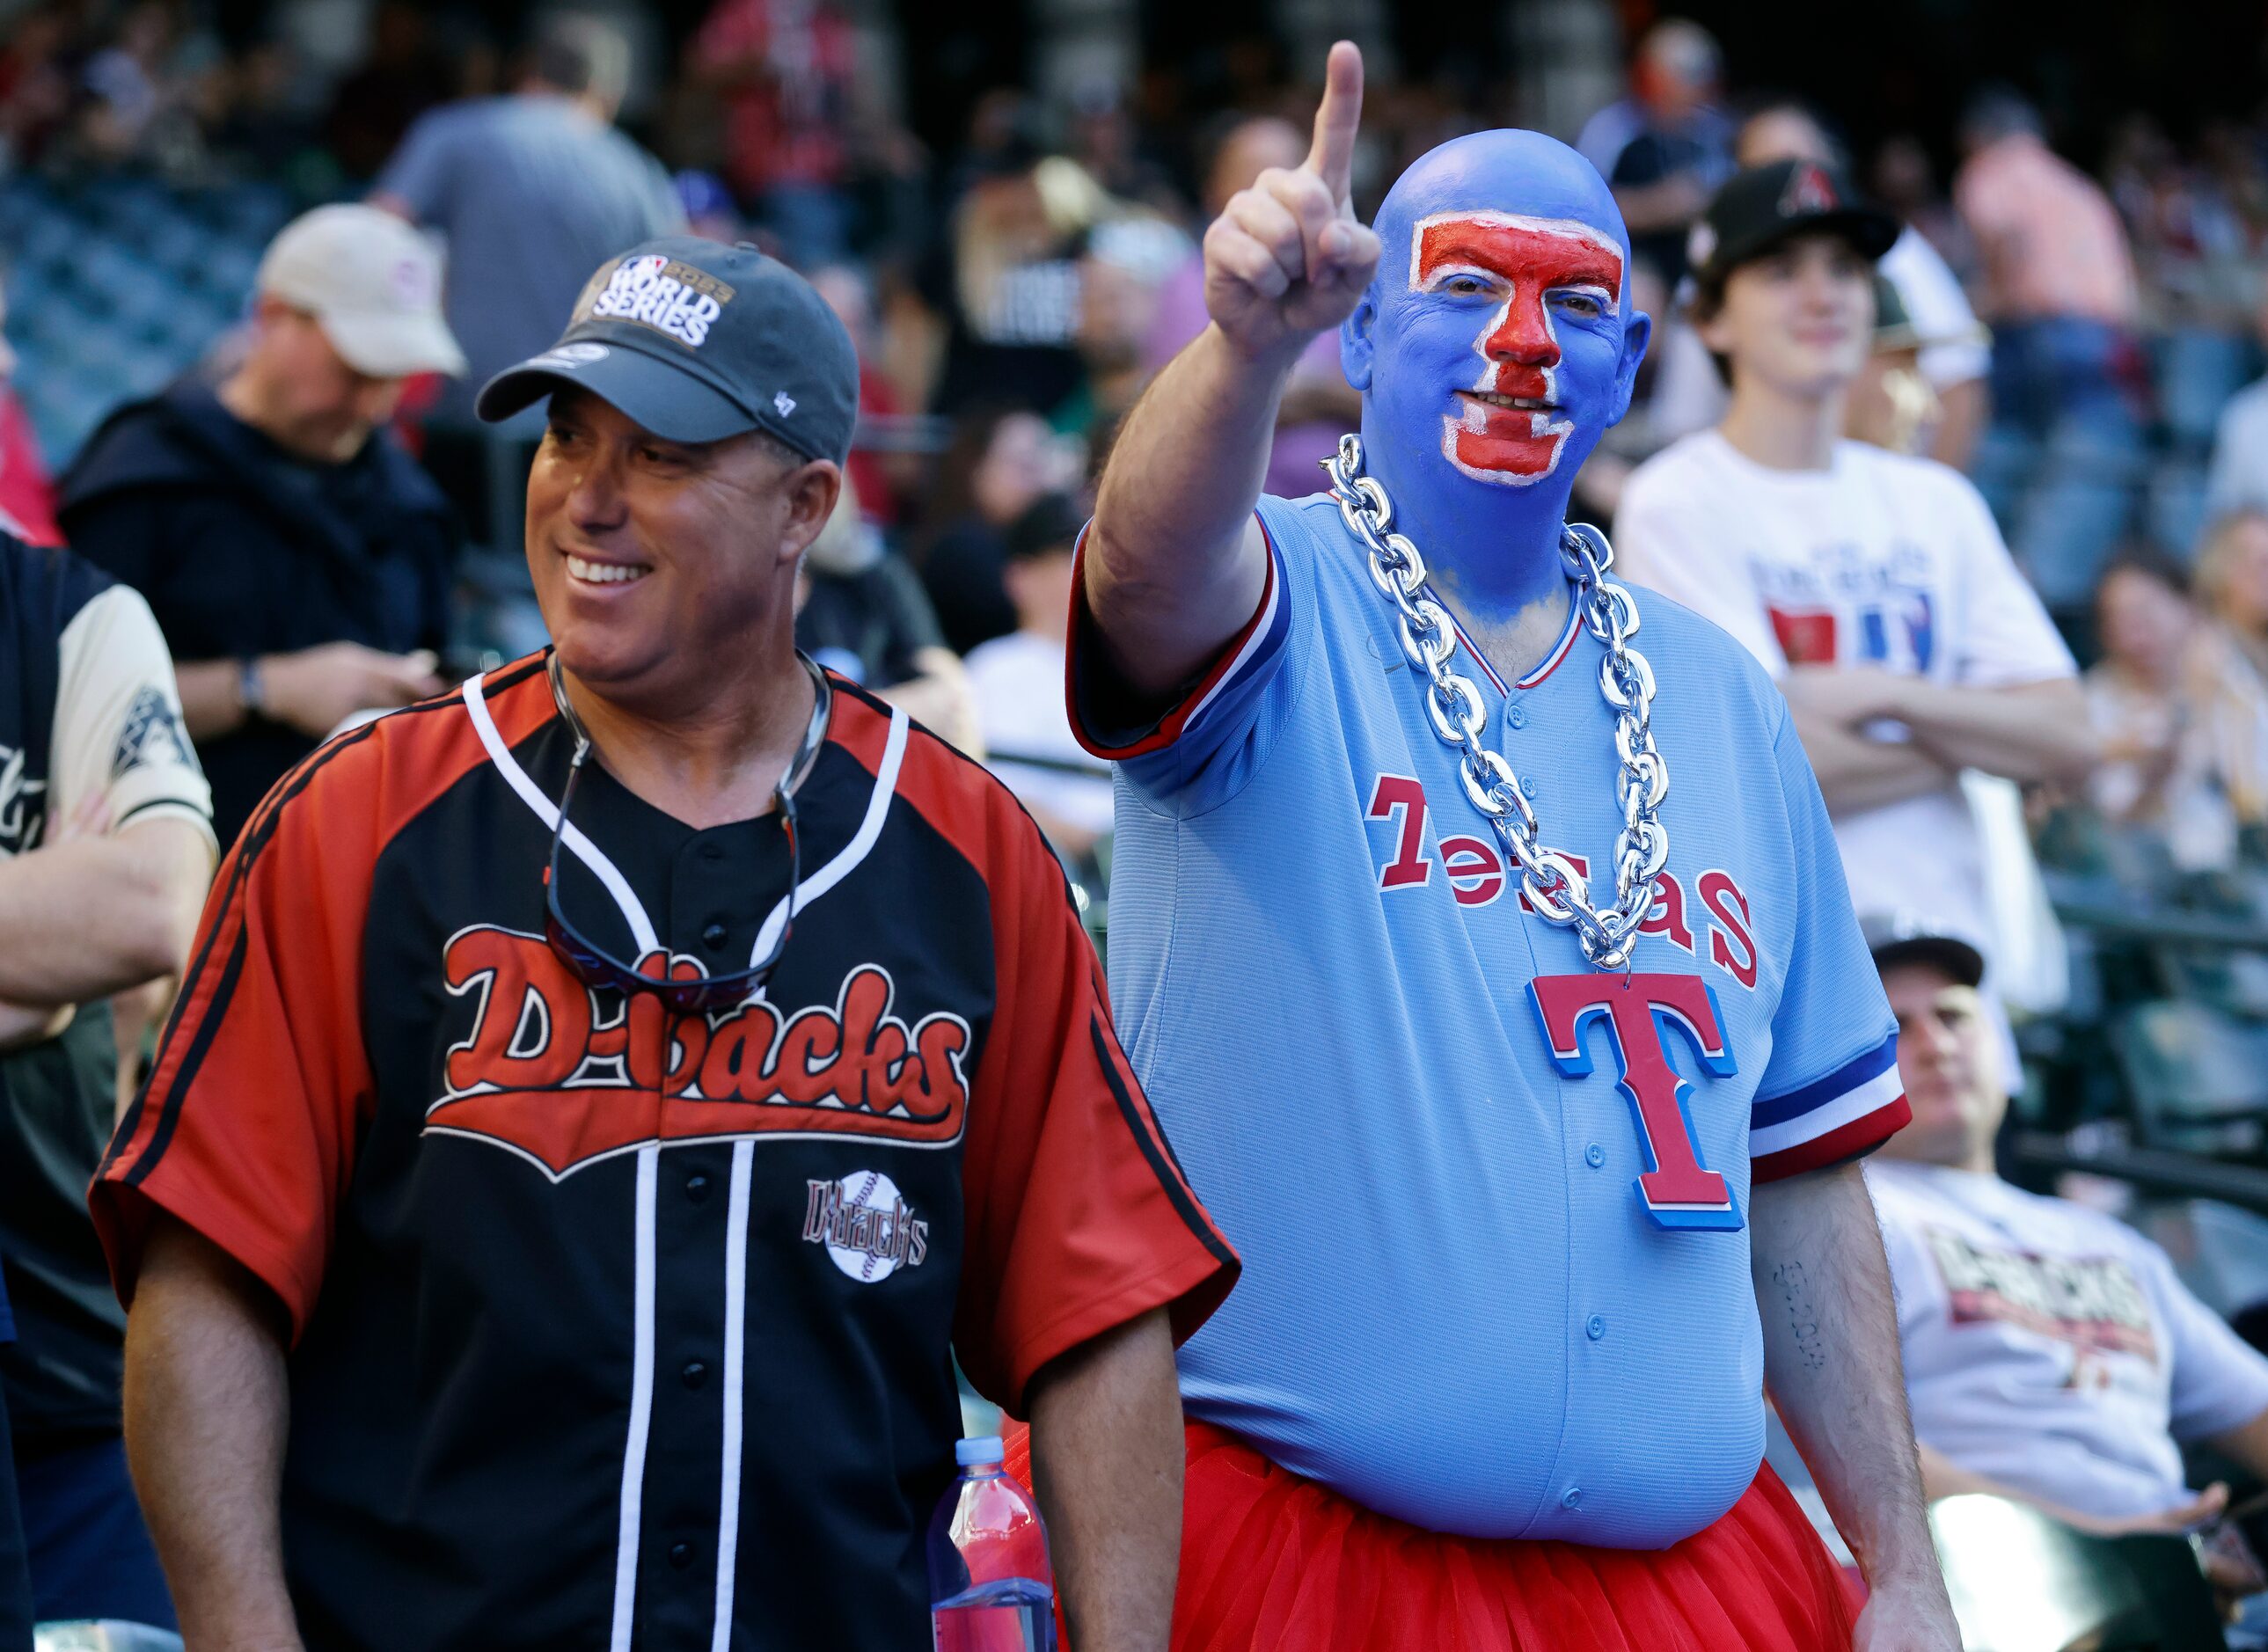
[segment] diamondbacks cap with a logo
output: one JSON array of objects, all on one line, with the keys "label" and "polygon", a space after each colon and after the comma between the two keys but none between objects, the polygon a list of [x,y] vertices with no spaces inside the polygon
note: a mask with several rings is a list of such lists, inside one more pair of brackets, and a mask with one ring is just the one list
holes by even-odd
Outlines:
[{"label": "diamondbacks cap with a logo", "polygon": [[442,316],[442,262],[431,244],[413,227],[393,214],[362,204],[337,204],[316,208],[287,224],[269,246],[258,270],[255,290],[313,316],[337,354],[357,371],[376,378],[399,378],[423,372],[463,375],[468,364]]},{"label": "diamondbacks cap with a logo", "polygon": [[1843,236],[1868,261],[1879,259],[1896,239],[1901,229],[1896,217],[1861,197],[1837,170],[1809,160],[1784,160],[1740,172],[1720,187],[1689,241],[1689,256],[1698,281],[1720,282],[1734,268],[1764,254],[1793,235],[1822,231]]},{"label": "diamondbacks cap with a logo", "polygon": [[585,285],[563,334],[551,349],[498,374],[482,389],[475,407],[482,419],[498,422],[568,385],[589,390],[646,430],[671,441],[703,444],[761,429],[807,458],[845,460],[858,411],[858,362],[850,337],[837,316],[804,278],[747,245],[729,246],[687,235],[650,240],[605,262]]}]

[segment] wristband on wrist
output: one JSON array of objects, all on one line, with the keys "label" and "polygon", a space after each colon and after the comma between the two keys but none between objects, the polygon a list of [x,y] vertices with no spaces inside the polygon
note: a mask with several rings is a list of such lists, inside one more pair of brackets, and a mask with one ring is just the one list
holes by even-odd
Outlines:
[{"label": "wristband on wrist", "polygon": [[240,701],[247,719],[265,718],[266,709],[262,676],[258,658],[249,656],[239,658],[238,681]]}]

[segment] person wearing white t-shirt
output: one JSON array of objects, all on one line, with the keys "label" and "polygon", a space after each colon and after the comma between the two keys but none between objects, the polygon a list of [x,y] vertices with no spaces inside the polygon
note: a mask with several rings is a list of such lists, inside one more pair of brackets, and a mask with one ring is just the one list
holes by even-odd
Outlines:
[{"label": "person wearing white t-shirt", "polygon": [[1627,577],[1651,586],[1723,626],[1778,678],[1830,811],[1855,907],[1912,911],[1992,955],[1981,841],[1957,780],[1970,767],[2022,782],[2081,780],[2096,748],[2070,655],[2014,566],[1977,490],[1950,467],[1841,438],[1845,398],[1871,348],[1873,260],[1895,239],[1896,222],[1860,202],[1828,168],[1799,160],[1742,173],[1721,190],[1705,221],[1713,246],[1697,273],[1696,327],[1728,371],[1733,398],[1720,426],[1684,438],[1638,468],[1615,521],[1618,561]]},{"label": "person wearing white t-shirt", "polygon": [[1114,801],[1109,771],[1086,753],[1071,733],[1064,695],[1067,628],[1080,515],[1062,494],[1042,495],[1009,528],[1004,537],[1003,584],[1019,618],[1016,631],[973,648],[963,662],[991,769],[1017,796],[1061,854],[1081,860],[1112,826]]},{"label": "person wearing white t-shirt", "polygon": [[2252,1473],[2268,1478],[2268,1362],[2182,1285],[2164,1252],[2124,1222],[2071,1201],[2023,1193],[1996,1174],[1992,1147],[2007,1101],[1977,989],[1984,962],[1972,947],[1904,918],[1861,919],[1898,1026],[1898,1068],[1913,1120],[1865,1164],[1892,1272],[1909,1400],[1929,1499],[1978,1492],[2026,1501],[2076,1527],[2102,1533],[2187,1531],[2221,1513],[2228,1487],[2189,1488],[2177,1442],[2203,1441]]}]

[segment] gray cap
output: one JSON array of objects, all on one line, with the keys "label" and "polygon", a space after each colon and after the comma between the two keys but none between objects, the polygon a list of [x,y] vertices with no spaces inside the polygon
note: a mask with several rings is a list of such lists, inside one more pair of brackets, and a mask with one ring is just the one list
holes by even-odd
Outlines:
[{"label": "gray cap", "polygon": [[837,316],[802,277],[747,245],[729,246],[687,235],[647,241],[605,262],[585,286],[566,331],[551,349],[498,374],[481,390],[475,406],[482,419],[498,422],[567,385],[588,390],[650,431],[668,440],[702,444],[760,429],[809,458],[845,460],[857,416],[858,371],[855,349]]},{"label": "gray cap", "polygon": [[461,376],[468,364],[443,316],[441,258],[415,228],[394,215],[366,205],[342,203],[318,207],[294,220],[278,233],[263,255],[256,278],[256,289],[314,317],[337,354],[357,372],[386,379],[427,372]]},{"label": "gray cap", "polygon": [[1860,929],[1879,971],[1910,963],[1922,963],[1940,969],[1961,985],[1973,988],[1980,985],[1986,971],[1985,959],[1976,947],[1910,912],[1869,914],[1860,919]]}]

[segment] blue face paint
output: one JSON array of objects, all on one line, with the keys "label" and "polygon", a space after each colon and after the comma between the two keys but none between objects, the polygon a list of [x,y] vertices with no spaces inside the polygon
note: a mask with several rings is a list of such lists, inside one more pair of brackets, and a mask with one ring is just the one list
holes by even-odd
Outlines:
[{"label": "blue face paint", "polygon": [[1624,415],[1652,323],[1628,309],[1629,244],[1619,211],[1600,175],[1572,149],[1534,131],[1493,130],[1456,139],[1425,155],[1394,185],[1375,221],[1384,252],[1370,290],[1341,330],[1342,360],[1350,382],[1363,393],[1362,432],[1367,469],[1388,488],[1400,526],[1415,540],[1443,584],[1475,617],[1506,621],[1562,577],[1557,542],[1574,474],[1607,429]]}]

